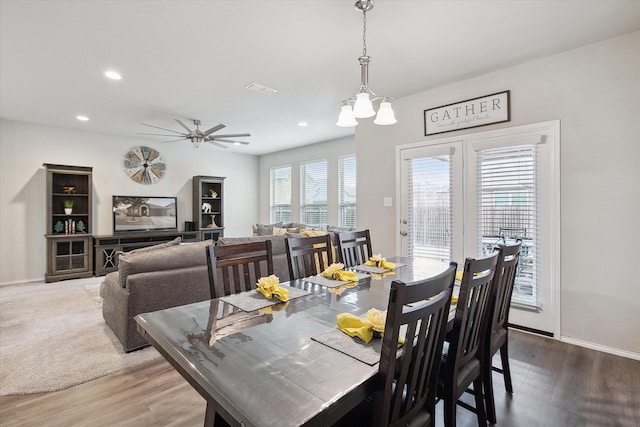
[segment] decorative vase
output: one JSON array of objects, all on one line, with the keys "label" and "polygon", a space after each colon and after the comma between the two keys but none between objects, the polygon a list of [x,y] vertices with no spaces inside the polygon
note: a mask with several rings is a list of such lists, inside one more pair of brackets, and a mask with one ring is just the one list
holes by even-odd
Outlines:
[{"label": "decorative vase", "polygon": [[72,208],[64,208],[64,211],[66,215],[71,215],[73,210]]}]

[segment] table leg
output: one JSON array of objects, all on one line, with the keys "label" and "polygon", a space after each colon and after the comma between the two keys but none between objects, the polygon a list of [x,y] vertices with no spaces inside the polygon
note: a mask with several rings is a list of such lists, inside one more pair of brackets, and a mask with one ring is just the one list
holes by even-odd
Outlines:
[{"label": "table leg", "polygon": [[229,423],[227,423],[221,415],[216,410],[216,405],[215,401],[207,401],[204,425],[206,427],[229,427]]}]

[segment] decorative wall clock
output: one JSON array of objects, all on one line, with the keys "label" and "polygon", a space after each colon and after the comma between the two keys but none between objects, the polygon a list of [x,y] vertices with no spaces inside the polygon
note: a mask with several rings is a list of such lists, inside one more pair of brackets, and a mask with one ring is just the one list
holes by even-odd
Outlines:
[{"label": "decorative wall clock", "polygon": [[164,176],[166,168],[166,162],[163,156],[156,150],[150,147],[144,146],[138,146],[130,149],[126,154],[123,161],[124,169],[128,176],[134,181],[143,184],[152,184],[156,183]]}]

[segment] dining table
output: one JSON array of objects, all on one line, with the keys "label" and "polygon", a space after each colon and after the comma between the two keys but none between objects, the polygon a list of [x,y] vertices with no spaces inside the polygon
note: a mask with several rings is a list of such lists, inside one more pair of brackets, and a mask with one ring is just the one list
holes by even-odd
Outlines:
[{"label": "dining table", "polygon": [[[374,390],[382,341],[376,338],[367,344],[340,331],[335,324],[338,313],[349,313],[363,318],[369,309],[386,310],[391,282],[397,280],[407,283],[433,276],[446,270],[449,262],[407,257],[394,257],[387,260],[396,264],[396,269],[380,272],[362,266],[353,268],[359,281],[343,283],[318,276],[280,283],[289,290],[289,299],[285,302],[269,300],[255,290],[182,306],[141,314],[135,317],[140,332],[208,403],[203,424],[212,427],[221,416],[231,426],[277,427],[296,426],[330,426],[368,397]],[[455,307],[453,303],[448,319],[453,319]]]}]

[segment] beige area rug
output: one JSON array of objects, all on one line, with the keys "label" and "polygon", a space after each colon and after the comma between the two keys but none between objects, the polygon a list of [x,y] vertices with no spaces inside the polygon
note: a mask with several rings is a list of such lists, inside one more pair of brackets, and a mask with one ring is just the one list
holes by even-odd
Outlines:
[{"label": "beige area rug", "polygon": [[71,280],[52,283],[37,282],[0,287],[0,395],[40,393],[61,390],[161,357],[152,347],[126,354],[111,330],[106,325],[102,317],[99,287],[103,277]]}]

